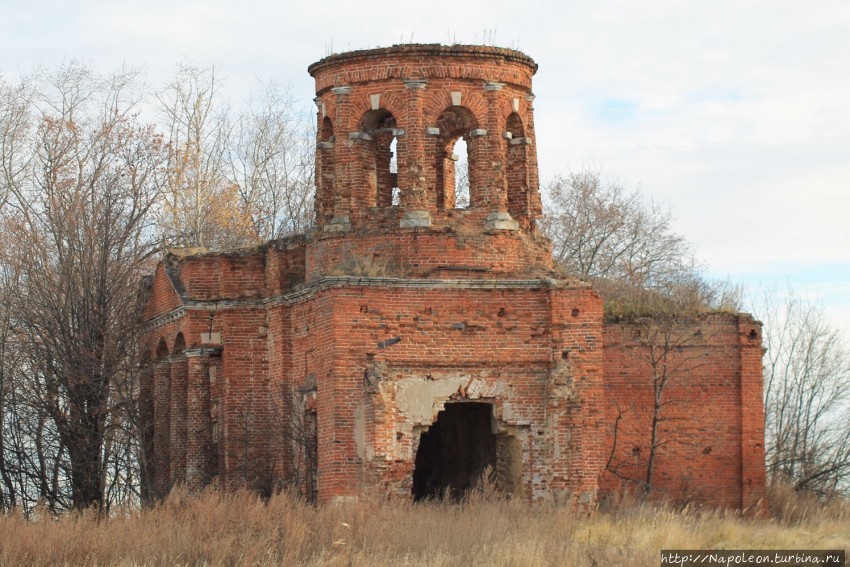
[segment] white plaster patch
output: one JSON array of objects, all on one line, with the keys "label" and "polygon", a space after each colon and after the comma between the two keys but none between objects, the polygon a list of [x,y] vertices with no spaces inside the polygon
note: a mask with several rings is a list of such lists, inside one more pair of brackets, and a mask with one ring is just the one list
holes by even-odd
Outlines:
[{"label": "white plaster patch", "polygon": [[429,425],[434,421],[434,417],[441,409],[446,400],[469,381],[469,376],[459,376],[435,380],[428,380],[416,378],[408,378],[400,380],[397,385],[397,392],[396,397],[398,410],[405,415],[411,425]]},{"label": "white plaster patch", "polygon": [[511,403],[507,401],[503,401],[501,408],[501,418],[504,422],[511,423],[515,423],[517,420],[517,416]]},{"label": "white plaster patch", "polygon": [[356,451],[358,457],[364,460],[371,460],[374,455],[373,448],[368,446],[366,440],[366,430],[365,421],[366,423],[365,408],[362,404],[355,409],[354,416],[355,423],[354,426],[354,432]]}]

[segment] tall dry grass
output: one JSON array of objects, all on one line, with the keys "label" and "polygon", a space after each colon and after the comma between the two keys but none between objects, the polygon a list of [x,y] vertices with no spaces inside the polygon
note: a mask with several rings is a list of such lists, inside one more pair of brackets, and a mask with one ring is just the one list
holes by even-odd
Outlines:
[{"label": "tall dry grass", "polygon": [[15,514],[0,517],[0,565],[198,565],[415,566],[658,565],[661,548],[846,548],[850,547],[850,507],[844,504],[826,508],[787,502],[777,518],[753,520],[731,513],[623,503],[614,511],[577,515],[560,505],[526,503],[476,495],[461,504],[416,503],[370,495],[355,503],[312,507],[284,493],[265,501],[251,493],[210,490],[197,497],[177,490],[157,508],[141,511],[123,511],[106,520],[91,514],[69,514],[56,518],[44,513],[29,521]]}]

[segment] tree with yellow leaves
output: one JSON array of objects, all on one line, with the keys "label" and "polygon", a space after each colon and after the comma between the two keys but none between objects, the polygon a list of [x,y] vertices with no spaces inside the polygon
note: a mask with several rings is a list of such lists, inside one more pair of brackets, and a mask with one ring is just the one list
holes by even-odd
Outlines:
[{"label": "tree with yellow leaves", "polygon": [[266,84],[260,96],[255,96],[241,113],[235,114],[219,97],[220,84],[215,67],[202,68],[183,63],[178,69],[174,79],[158,96],[165,119],[169,138],[168,183],[159,221],[166,242],[173,245],[225,249],[248,245],[306,230],[310,227],[313,190],[313,136],[295,109],[292,98],[272,84]]}]

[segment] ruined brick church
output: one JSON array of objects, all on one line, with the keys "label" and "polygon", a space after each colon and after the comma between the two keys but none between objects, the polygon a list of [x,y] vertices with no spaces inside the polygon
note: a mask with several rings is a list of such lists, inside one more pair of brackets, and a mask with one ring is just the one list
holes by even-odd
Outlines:
[{"label": "ruined brick church", "polygon": [[[605,318],[601,297],[586,283],[554,269],[550,243],[541,233],[532,80],[538,65],[519,51],[483,46],[401,45],[332,55],[308,67],[316,82],[317,117],[315,227],[310,233],[228,252],[170,250],[148,283],[140,399],[146,472],[155,498],[180,482],[195,490],[212,482],[267,491],[289,484],[321,502],[355,497],[369,489],[414,498],[463,493],[489,471],[497,490],[530,500],[552,499],[584,506],[643,482],[651,463],[654,493],[738,509],[756,505],[765,495],[760,324],[746,314],[712,314],[677,322],[663,371],[678,367],[658,401],[653,384],[659,373],[657,345],[649,342],[645,318]],[[455,143],[461,138],[468,148],[469,206],[455,195]]]}]

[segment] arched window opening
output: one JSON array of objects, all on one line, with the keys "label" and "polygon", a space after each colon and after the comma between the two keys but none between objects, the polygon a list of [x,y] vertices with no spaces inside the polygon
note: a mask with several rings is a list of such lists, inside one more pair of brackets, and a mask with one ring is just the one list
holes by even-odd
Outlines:
[{"label": "arched window opening", "polygon": [[370,188],[370,194],[374,195],[373,205],[380,207],[388,207],[393,205],[394,189],[398,187],[397,163],[396,122],[395,117],[385,109],[371,110],[365,114],[361,122],[361,129],[367,136],[361,140],[363,162],[366,175],[366,182]]},{"label": "arched window opening", "polygon": [[454,209],[462,209],[470,206],[469,165],[467,141],[462,137],[455,142],[451,158],[454,165],[453,169],[454,187]]},{"label": "arched window opening", "polygon": [[468,135],[478,127],[475,117],[468,109],[458,106],[452,106],[445,110],[437,119],[437,128],[439,132],[439,140],[435,158],[436,184],[436,209],[468,208],[475,205],[475,197],[474,193],[476,164],[475,151],[479,139]]},{"label": "arched window opening", "polygon": [[527,217],[529,208],[528,195],[527,160],[528,144],[521,118],[517,113],[512,113],[508,118],[506,124],[506,131],[508,135],[505,138],[508,145],[507,152],[506,174],[507,194],[507,208],[512,217],[517,220]]}]

